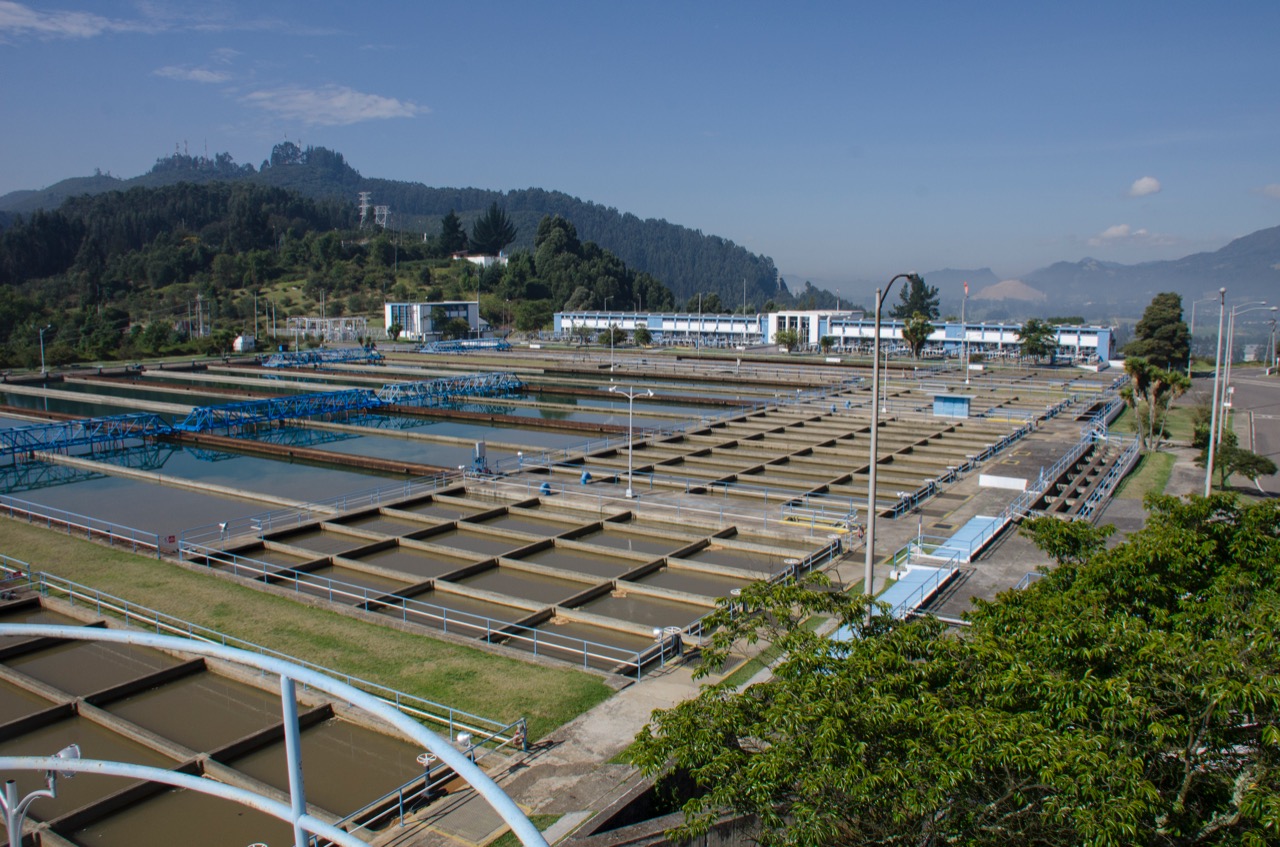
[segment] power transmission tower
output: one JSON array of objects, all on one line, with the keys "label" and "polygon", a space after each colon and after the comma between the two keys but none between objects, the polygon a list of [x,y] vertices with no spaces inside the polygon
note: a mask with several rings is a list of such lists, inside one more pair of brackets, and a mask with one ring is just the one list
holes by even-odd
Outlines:
[{"label": "power transmission tower", "polygon": [[358,193],[359,203],[360,218],[359,225],[363,229],[367,221],[368,213],[371,206],[370,202],[371,192],[365,191]]}]

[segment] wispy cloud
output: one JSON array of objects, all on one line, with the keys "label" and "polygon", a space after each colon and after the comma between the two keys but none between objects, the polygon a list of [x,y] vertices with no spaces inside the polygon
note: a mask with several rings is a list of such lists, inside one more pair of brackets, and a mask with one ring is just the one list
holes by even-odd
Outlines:
[{"label": "wispy cloud", "polygon": [[1130,197],[1143,197],[1158,193],[1162,190],[1162,186],[1159,180],[1154,177],[1148,176],[1143,176],[1132,183],[1128,193]]},{"label": "wispy cloud", "polygon": [[1088,244],[1095,247],[1125,245],[1158,246],[1168,246],[1180,243],[1176,237],[1151,232],[1145,228],[1134,228],[1127,224],[1118,224],[1109,227],[1098,234],[1088,239]]},{"label": "wispy cloud", "polygon": [[220,83],[225,82],[231,78],[229,73],[201,68],[192,68],[177,66],[166,66],[153,71],[154,75],[175,80],[202,83]]},{"label": "wispy cloud", "polygon": [[249,93],[242,98],[246,103],[284,118],[312,125],[333,126],[347,125],[370,120],[410,117],[430,112],[428,108],[411,102],[357,91],[345,86],[329,85],[312,89],[295,86],[286,86]]},{"label": "wispy cloud", "polygon": [[1112,226],[1095,236],[1089,239],[1089,245],[1098,246],[1119,241],[1145,237],[1149,232],[1145,229],[1133,230],[1127,223]]},{"label": "wispy cloud", "polygon": [[140,16],[129,18],[112,18],[86,11],[36,9],[14,0],[0,0],[0,42],[24,38],[49,39],[85,39],[121,32],[156,34],[174,31],[224,32],[230,31],[277,32],[298,36],[333,35],[333,30],[316,28],[294,21],[270,18],[240,18],[217,7],[211,11],[201,6],[196,11],[179,9],[168,4],[138,0],[135,4]]},{"label": "wispy cloud", "polygon": [[0,37],[32,37],[42,39],[77,39],[90,38],[112,32],[143,32],[155,30],[155,25],[144,21],[112,19],[91,12],[71,11],[49,11],[33,9],[26,5],[8,0],[0,0]]},{"label": "wispy cloud", "polygon": [[1260,193],[1267,197],[1275,199],[1280,199],[1280,183],[1272,183],[1264,186],[1259,190]]}]

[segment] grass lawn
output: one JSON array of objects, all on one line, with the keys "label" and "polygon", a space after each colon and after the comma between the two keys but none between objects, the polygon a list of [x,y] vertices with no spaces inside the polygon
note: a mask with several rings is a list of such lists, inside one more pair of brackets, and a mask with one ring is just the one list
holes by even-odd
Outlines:
[{"label": "grass lawn", "polygon": [[[1165,444],[1171,442],[1179,446],[1190,446],[1193,434],[1193,407],[1183,405],[1171,407],[1166,417],[1164,437]],[[1132,408],[1126,407],[1110,426],[1112,430],[1127,435],[1136,433],[1136,418]]]},{"label": "grass lawn", "polygon": [[[548,815],[529,815],[529,820],[540,832],[544,832],[560,819],[563,815],[552,814]],[[486,847],[520,847],[521,842],[513,832],[509,830],[507,832],[487,844]]]},{"label": "grass lawn", "polygon": [[569,668],[545,667],[486,651],[376,625],[229,582],[223,578],[191,572],[163,561],[110,548],[7,519],[0,519],[0,553],[25,561],[33,567],[138,604],[338,671],[489,718],[506,721],[526,716],[531,739],[543,735],[610,696],[611,690],[599,677]]},{"label": "grass lawn", "polygon": [[1117,498],[1142,500],[1148,492],[1163,493],[1167,485],[1176,459],[1173,453],[1145,453],[1139,460],[1134,470],[1123,479],[1113,496]]}]

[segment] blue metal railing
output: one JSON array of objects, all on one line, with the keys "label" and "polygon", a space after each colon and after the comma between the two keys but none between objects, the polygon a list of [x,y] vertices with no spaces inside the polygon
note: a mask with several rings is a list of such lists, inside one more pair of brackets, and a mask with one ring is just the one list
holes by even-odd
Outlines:
[{"label": "blue metal railing", "polygon": [[330,602],[375,608],[381,614],[397,613],[402,622],[421,624],[466,637],[497,643],[507,641],[525,645],[536,655],[567,653],[580,656],[583,669],[589,669],[594,663],[613,668],[635,668],[636,679],[641,678],[644,667],[656,660],[665,664],[671,646],[660,643],[644,651],[629,650],[588,640],[559,635],[514,622],[460,611],[393,594],[390,589],[373,589],[288,568],[207,546],[184,543],[179,548],[179,556],[185,561],[302,593],[322,596]]},{"label": "blue metal railing", "polygon": [[68,535],[82,536],[88,540],[106,540],[110,546],[123,546],[134,552],[147,552],[159,557],[163,549],[173,547],[168,538],[163,540],[159,534],[145,531],[93,517],[58,509],[42,504],[33,503],[6,495],[0,495],[0,514],[32,524],[40,524],[49,529],[59,528],[64,529]]},{"label": "blue metal railing", "polygon": [[374,695],[408,715],[449,728],[451,734],[464,730],[482,735],[497,742],[510,741],[513,733],[504,736],[502,732],[523,727],[523,717],[515,722],[498,721],[387,687],[349,674],[345,674],[203,626],[33,568],[27,562],[0,555],[0,570],[9,578],[26,582],[27,587],[43,596],[61,597],[71,604],[91,607],[99,617],[114,616],[131,626],[215,643],[285,660],[313,669]]}]

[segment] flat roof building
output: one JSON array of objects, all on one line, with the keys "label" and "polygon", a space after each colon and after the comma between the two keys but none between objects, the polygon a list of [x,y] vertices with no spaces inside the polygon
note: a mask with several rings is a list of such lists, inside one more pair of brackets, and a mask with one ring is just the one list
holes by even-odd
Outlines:
[{"label": "flat roof building", "polygon": [[389,302],[384,304],[384,327],[388,327],[398,323],[401,329],[399,338],[412,341],[429,341],[439,339],[446,325],[453,320],[466,321],[470,332],[482,337],[490,331],[490,325],[479,316],[479,301],[439,301],[435,302]]},{"label": "flat roof building", "polygon": [[[657,343],[676,344],[684,343],[720,347],[741,347],[776,343],[778,331],[795,330],[802,348],[819,348],[822,338],[830,338],[833,350],[851,352],[870,351],[876,323],[861,311],[807,310],[748,315],[703,314],[683,312],[651,313],[628,311],[592,311],[555,313],[554,328],[557,336],[569,337],[580,331],[600,332],[611,326],[630,332],[643,325]],[[1019,354],[1021,325],[991,322],[938,320],[928,339],[922,356],[958,356],[966,343],[970,352],[997,357]],[[1116,357],[1114,332],[1108,326],[1056,326],[1059,356],[1082,362],[1108,361]],[[881,341],[904,349],[903,321],[882,319],[879,334]]]}]

